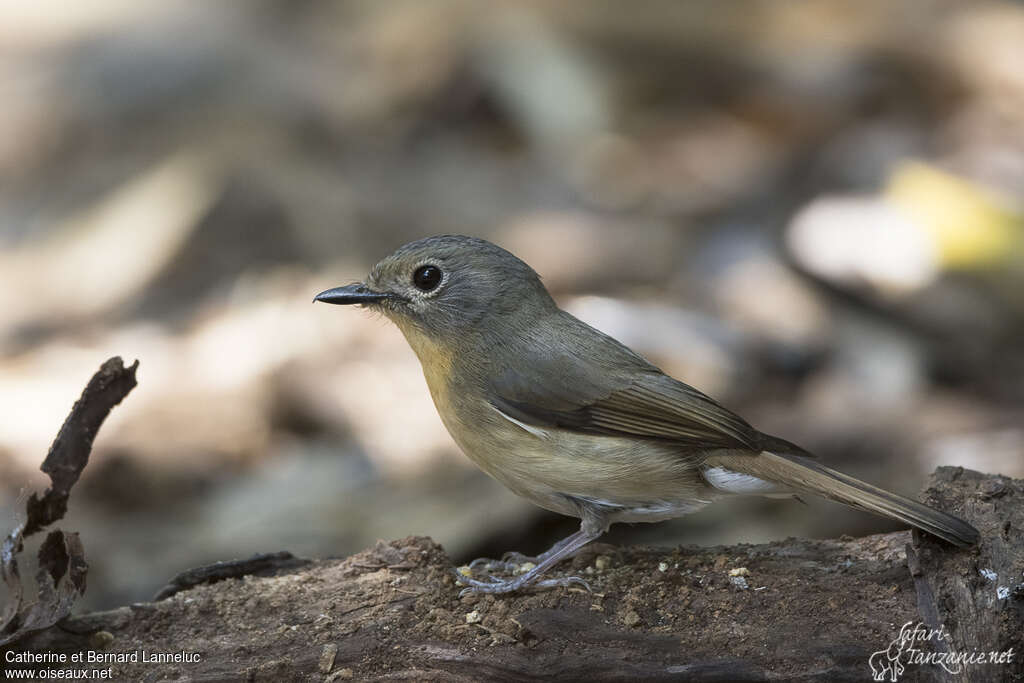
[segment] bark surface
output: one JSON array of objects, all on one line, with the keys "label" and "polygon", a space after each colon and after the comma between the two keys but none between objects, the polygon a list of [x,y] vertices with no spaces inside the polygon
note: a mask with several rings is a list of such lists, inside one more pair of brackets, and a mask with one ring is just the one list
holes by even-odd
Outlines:
[{"label": "bark surface", "polygon": [[[270,681],[381,680],[698,680],[871,680],[872,667],[886,664],[886,651],[906,623],[948,630],[948,639],[919,643],[921,651],[1015,651],[1009,663],[963,665],[956,675],[935,664],[913,664],[902,647],[900,681],[1024,680],[1020,651],[1024,608],[1024,481],[941,467],[933,476],[924,499],[973,522],[984,538],[979,547],[962,551],[924,535],[900,532],[857,539],[818,540],[794,539],[769,544],[703,548],[617,548],[597,543],[557,570],[582,575],[594,590],[560,589],[509,596],[460,597],[445,551],[427,538],[411,537],[378,545],[346,559],[303,562],[282,553],[193,571],[170,582],[161,600],[74,617],[12,645],[11,650],[138,656],[139,661],[90,664],[92,668],[112,667],[114,680]],[[142,661],[177,655],[185,663]]]}]

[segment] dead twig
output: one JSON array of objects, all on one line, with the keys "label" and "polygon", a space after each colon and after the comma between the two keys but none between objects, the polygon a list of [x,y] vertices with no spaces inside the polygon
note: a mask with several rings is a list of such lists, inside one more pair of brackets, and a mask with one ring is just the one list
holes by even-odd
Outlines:
[{"label": "dead twig", "polygon": [[77,534],[55,530],[48,535],[39,551],[37,577],[38,593],[36,602],[24,606],[24,592],[16,558],[22,552],[24,539],[61,519],[65,513],[70,492],[87,463],[96,434],[109,413],[137,384],[135,374],[139,361],[126,368],[119,356],[105,362],[89,382],[62,426],[41,467],[50,477],[51,485],[41,497],[33,493],[26,505],[26,519],[9,533],[0,545],[0,576],[8,590],[9,602],[0,609],[0,646],[8,643],[30,632],[49,627],[69,615],[73,602],[85,592],[87,566],[82,545]]}]

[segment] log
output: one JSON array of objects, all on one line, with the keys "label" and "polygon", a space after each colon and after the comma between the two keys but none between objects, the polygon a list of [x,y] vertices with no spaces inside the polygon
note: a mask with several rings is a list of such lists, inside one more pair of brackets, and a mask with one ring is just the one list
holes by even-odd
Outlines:
[{"label": "log", "polygon": [[[5,665],[108,670],[114,680],[163,681],[501,680],[756,681],[762,680],[871,681],[872,669],[898,661],[900,681],[1024,681],[1021,639],[1024,612],[1024,481],[953,468],[940,468],[932,477],[925,499],[974,523],[983,534],[980,546],[962,551],[925,535],[906,532],[828,540],[793,539],[761,545],[660,548],[593,545],[556,570],[584,576],[594,592],[564,588],[502,596],[460,596],[454,573],[442,548],[427,538],[412,537],[384,543],[345,559],[299,562],[287,555],[265,555],[253,561],[190,572],[187,580],[171,580],[164,599],[73,617],[8,647],[5,658],[24,652],[82,654],[83,664]],[[1004,662],[964,664],[952,675],[938,663],[911,663],[912,648],[921,653],[998,652]],[[904,625],[936,631],[931,638],[899,638]],[[135,661],[85,662],[89,655]],[[881,673],[890,681],[892,666]]]}]

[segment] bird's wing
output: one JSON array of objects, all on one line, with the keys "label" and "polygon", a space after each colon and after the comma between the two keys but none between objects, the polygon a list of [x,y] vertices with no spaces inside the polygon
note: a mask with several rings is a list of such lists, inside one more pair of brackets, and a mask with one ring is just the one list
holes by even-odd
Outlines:
[{"label": "bird's wing", "polygon": [[741,418],[697,390],[662,373],[652,366],[636,368],[617,379],[596,379],[600,369],[590,366],[584,358],[562,357],[538,367],[534,364],[524,373],[509,368],[494,383],[492,395],[493,406],[512,418],[533,426],[559,429],[588,434],[652,439],[705,449],[728,448],[759,451],[770,438],[760,433]]}]

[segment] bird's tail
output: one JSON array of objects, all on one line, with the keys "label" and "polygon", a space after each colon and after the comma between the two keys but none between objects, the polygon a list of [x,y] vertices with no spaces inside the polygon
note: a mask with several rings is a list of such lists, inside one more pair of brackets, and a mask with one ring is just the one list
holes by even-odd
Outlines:
[{"label": "bird's tail", "polygon": [[769,482],[774,482],[796,493],[808,492],[845,504],[854,508],[888,517],[911,525],[961,547],[976,544],[979,538],[979,531],[965,521],[910,499],[885,490],[823,466],[812,459],[798,455],[779,455],[768,451],[755,456],[735,454],[716,454],[709,457],[705,465],[751,476]]}]

